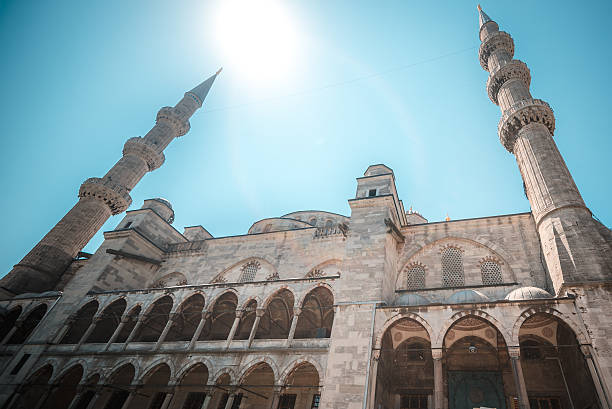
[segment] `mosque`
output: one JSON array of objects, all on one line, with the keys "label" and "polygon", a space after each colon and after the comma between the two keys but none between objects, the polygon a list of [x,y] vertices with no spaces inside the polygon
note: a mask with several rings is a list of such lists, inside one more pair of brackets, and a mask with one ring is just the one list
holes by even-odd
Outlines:
[{"label": "mosque", "polygon": [[[146,200],[140,209],[126,211],[131,203],[130,192],[145,174],[164,164],[164,148],[190,130],[189,118],[202,106],[219,72],[187,93],[175,106],[160,109],[154,127],[144,136],[128,139],[121,158],[104,176],[87,179],[79,189],[77,204],[0,282],[0,407],[8,409],[445,409],[491,408],[504,409],[611,409],[612,396],[612,232],[592,217],[553,139],[556,119],[548,103],[530,96],[530,72],[526,64],[514,58],[514,40],[479,8],[480,65],[488,72],[487,97],[502,110],[498,130],[502,146],[515,156],[530,205],[531,212],[429,223],[420,213],[403,208],[392,169],[382,164],[369,166],[357,180],[355,197],[349,198],[350,216],[306,209],[255,222],[244,236],[214,237],[201,225],[175,229],[173,205],[161,198]],[[111,215],[125,214],[94,254],[82,253],[83,247]]]}]

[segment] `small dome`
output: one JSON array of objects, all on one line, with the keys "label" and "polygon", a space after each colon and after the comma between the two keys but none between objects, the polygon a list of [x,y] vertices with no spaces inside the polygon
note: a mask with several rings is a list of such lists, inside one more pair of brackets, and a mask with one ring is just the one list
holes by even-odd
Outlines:
[{"label": "small dome", "polygon": [[544,299],[549,298],[553,298],[551,294],[544,290],[543,289],[531,286],[524,287],[520,287],[513,290],[506,295],[505,299],[510,301],[523,300]]},{"label": "small dome", "polygon": [[487,296],[480,292],[475,290],[464,290],[456,292],[447,298],[447,302],[452,304],[465,303],[471,303],[486,302],[490,300]]},{"label": "small dome", "polygon": [[171,203],[167,200],[163,198],[154,198],[150,200],[153,200],[159,202],[165,205],[170,209],[172,209],[172,207]]},{"label": "small dome", "polygon": [[396,298],[395,303],[396,306],[414,306],[430,304],[431,302],[426,298],[420,295],[412,293],[406,293]]}]

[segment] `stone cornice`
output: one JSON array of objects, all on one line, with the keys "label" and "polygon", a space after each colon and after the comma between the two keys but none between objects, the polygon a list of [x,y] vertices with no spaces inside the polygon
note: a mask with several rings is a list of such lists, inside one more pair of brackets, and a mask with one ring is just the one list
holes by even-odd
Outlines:
[{"label": "stone cornice", "polygon": [[513,153],[515,144],[519,131],[524,127],[532,123],[540,123],[547,127],[551,134],[554,134],[555,126],[555,119],[553,111],[545,101],[538,99],[527,99],[518,101],[506,110],[503,114],[498,125],[498,133],[501,142],[509,152]]},{"label": "stone cornice", "polygon": [[511,79],[515,78],[523,81],[527,89],[529,89],[531,77],[529,69],[526,64],[519,60],[512,60],[510,63],[506,64],[491,72],[488,78],[486,86],[489,97],[493,103],[498,104],[498,93],[504,83]]},{"label": "stone cornice", "polygon": [[488,63],[489,56],[497,49],[505,49],[509,53],[511,57],[514,55],[514,43],[512,38],[507,32],[500,31],[487,37],[480,46],[479,51],[479,60],[482,67],[487,71],[489,70]]},{"label": "stone cornice", "polygon": [[106,178],[89,178],[82,184],[79,190],[79,198],[93,198],[102,201],[108,206],[114,216],[115,215],[121,213],[128,208],[132,201],[128,190],[124,187]]}]

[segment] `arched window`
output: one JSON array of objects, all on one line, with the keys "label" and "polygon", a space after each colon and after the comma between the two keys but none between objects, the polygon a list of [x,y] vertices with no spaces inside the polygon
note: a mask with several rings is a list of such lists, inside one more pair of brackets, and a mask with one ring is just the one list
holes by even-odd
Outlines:
[{"label": "arched window", "polygon": [[326,229],[327,228],[331,228],[333,225],[333,221],[331,220],[327,220],[325,224]]},{"label": "arched window", "polygon": [[482,282],[484,285],[498,284],[502,283],[502,274],[500,265],[496,262],[491,260],[487,260],[481,264]]},{"label": "arched window", "polygon": [[316,221],[317,221],[316,217],[314,217],[309,220],[309,224],[313,226],[316,226]]},{"label": "arched window", "polygon": [[407,266],[405,270],[406,288],[412,290],[417,289],[421,289],[425,287],[425,270],[423,266],[418,264],[413,264],[408,266]]},{"label": "arched window", "polygon": [[256,273],[257,273],[260,268],[260,263],[254,260],[249,262],[242,267],[242,274],[241,274],[239,282],[251,282],[255,280]]},{"label": "arched window", "polygon": [[464,286],[464,274],[461,250],[455,247],[448,247],[443,250],[441,259],[442,265],[443,287],[457,287]]}]

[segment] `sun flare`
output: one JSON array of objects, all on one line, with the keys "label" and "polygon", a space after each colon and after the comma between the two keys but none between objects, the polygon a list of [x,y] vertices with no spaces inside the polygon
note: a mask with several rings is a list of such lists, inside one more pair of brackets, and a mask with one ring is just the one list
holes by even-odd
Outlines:
[{"label": "sun flare", "polygon": [[286,77],[295,65],[298,54],[298,38],[295,22],[291,17],[286,5],[277,0],[250,1],[245,0],[228,0],[220,3],[215,18],[215,28],[216,42],[219,46],[221,54],[224,60],[224,66],[232,71],[248,78],[260,80],[270,78]]}]

